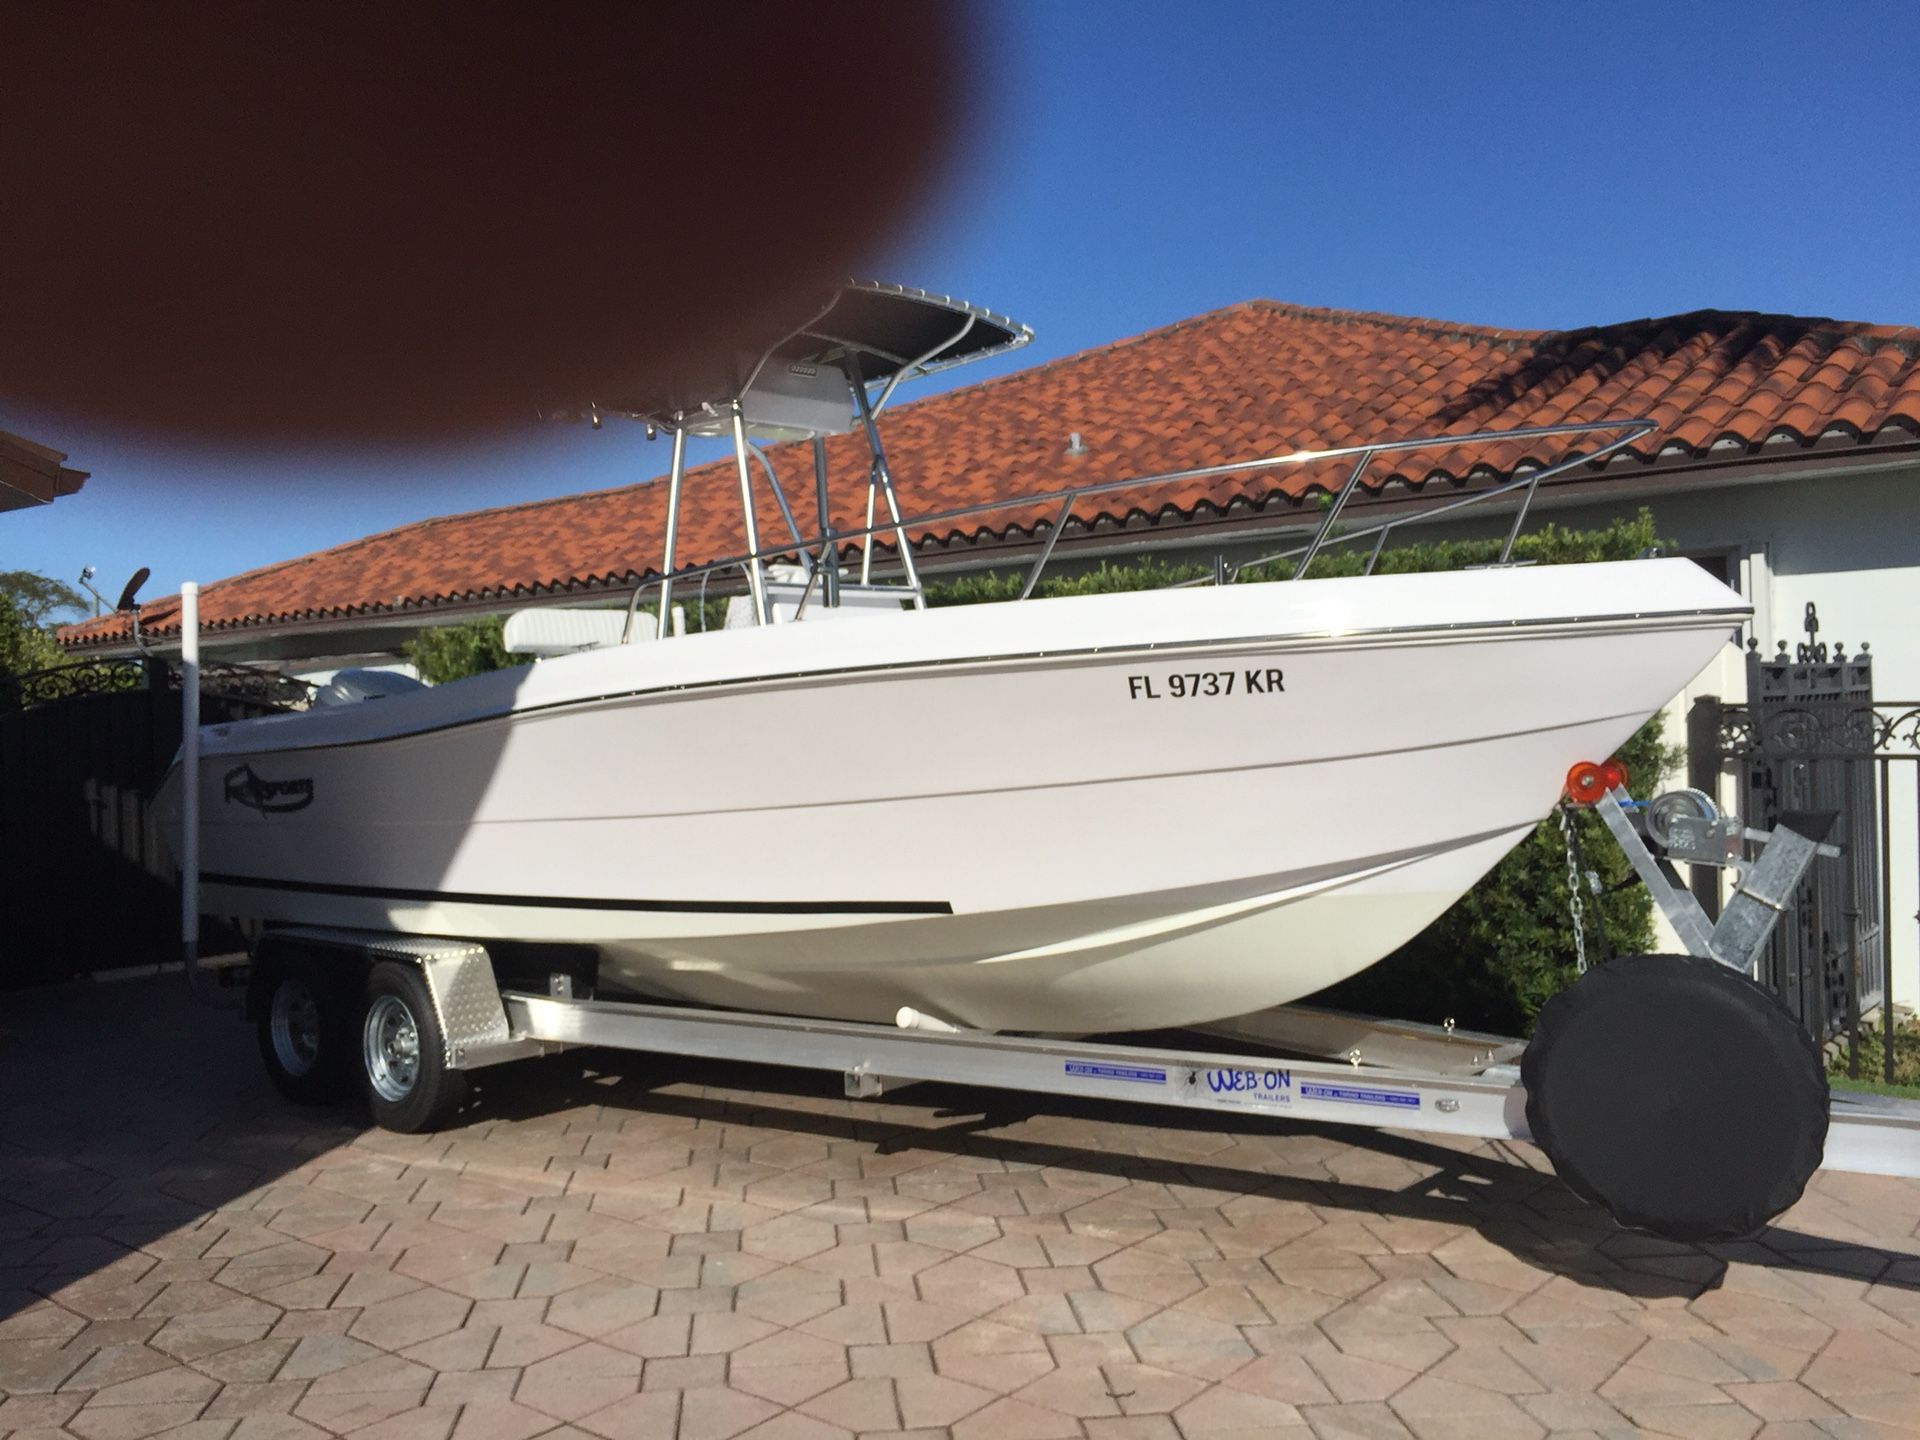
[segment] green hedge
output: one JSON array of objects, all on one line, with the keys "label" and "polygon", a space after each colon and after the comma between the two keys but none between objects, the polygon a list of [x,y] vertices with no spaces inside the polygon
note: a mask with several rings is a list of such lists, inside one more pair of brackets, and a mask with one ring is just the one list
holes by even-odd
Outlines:
[{"label": "green hedge", "polygon": [[61,649],[50,630],[36,623],[29,611],[7,594],[0,592],[0,675],[17,676],[57,667],[67,662],[69,658]]},{"label": "green hedge", "polygon": [[[1414,1020],[1455,1021],[1464,1028],[1526,1034],[1540,1006],[1575,976],[1575,948],[1569,920],[1564,842],[1557,824],[1549,819],[1429,929],[1373,968],[1314,999],[1320,1003]],[[1629,884],[1631,869],[1595,817],[1584,811],[1574,817],[1587,867],[1597,871],[1607,894],[1586,897],[1589,958],[1598,959],[1605,941],[1619,954],[1644,951],[1652,946],[1652,902],[1642,887]],[[1515,559],[1550,564],[1630,559],[1659,547],[1651,514],[1644,509],[1633,519],[1588,532],[1547,525],[1517,542]],[[525,661],[501,645],[501,621],[493,619],[427,632],[409,647],[410,658],[433,684]],[[1045,576],[1036,594],[1049,597],[1141,590],[1211,573],[1211,567],[1144,560]],[[1431,543],[1398,547],[1382,554],[1377,574],[1457,569],[1498,559],[1499,539]],[[1024,571],[973,574],[927,584],[929,604],[950,605],[1012,600],[1024,582]],[[1633,777],[1632,790],[1643,799],[1679,758],[1664,744],[1658,715],[1619,751]],[[1324,551],[1312,570],[1316,577],[1359,574],[1367,560],[1364,546]],[[1289,561],[1242,571],[1239,582],[1279,579],[1292,573]]]},{"label": "green hedge", "polygon": [[[425,630],[405,647],[406,657],[429,684],[440,684],[474,675],[530,664],[533,657],[510,653],[504,648],[504,617],[492,616],[469,622]],[[705,628],[716,629],[724,625],[726,598],[720,597],[704,601]],[[675,609],[684,610],[688,627],[699,630],[703,603],[696,598],[675,600]],[[657,623],[657,605],[644,604],[639,608],[647,626]]]},{"label": "green hedge", "polygon": [[[1452,1019],[1465,1028],[1512,1035],[1529,1033],[1540,1006],[1576,977],[1576,952],[1570,920],[1565,841],[1556,819],[1549,818],[1433,925],[1379,964],[1309,1002],[1437,1024]],[[1588,960],[1597,963],[1606,945],[1619,954],[1643,953],[1653,948],[1653,903],[1645,888],[1634,882],[1629,862],[1590,810],[1573,815],[1582,868],[1597,872],[1606,894],[1583,893]],[[1630,770],[1632,793],[1645,800],[1681,756],[1662,743],[1662,717],[1657,715],[1617,753]]]},{"label": "green hedge", "polygon": [[515,666],[530,664],[532,657],[512,654],[505,649],[503,635],[504,619],[496,616],[425,631],[407,645],[405,653],[423,680],[435,685]]},{"label": "green hedge", "polygon": [[[1517,540],[1513,557],[1516,562],[1555,564],[1633,559],[1661,546],[1650,510],[1642,509],[1632,520],[1616,520],[1603,529],[1580,531],[1549,524]],[[1148,589],[1213,574],[1211,564],[1144,561],[1108,562],[1077,572],[1059,572],[1043,576],[1035,595],[1046,598]],[[1434,542],[1396,547],[1384,552],[1374,570],[1377,575],[1458,569],[1497,562],[1503,540],[1495,539]],[[930,579],[926,591],[931,605],[994,602],[1017,599],[1027,571],[971,573],[951,580]],[[1371,546],[1336,545],[1316,557],[1311,573],[1314,579],[1358,575],[1364,571]],[[1294,573],[1294,561],[1284,560],[1244,569],[1235,577],[1242,583],[1287,579]]]}]

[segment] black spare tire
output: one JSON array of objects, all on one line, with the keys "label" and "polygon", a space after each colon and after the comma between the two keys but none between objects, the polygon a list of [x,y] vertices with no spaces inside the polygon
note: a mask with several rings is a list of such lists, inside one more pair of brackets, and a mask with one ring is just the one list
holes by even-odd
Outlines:
[{"label": "black spare tire", "polygon": [[1544,1006],[1521,1064],[1529,1128],[1570,1190],[1609,1211],[1621,1225],[1683,1242],[1732,1239],[1750,1236],[1795,1202],[1822,1159],[1829,1114],[1828,1088],[1819,1050],[1780,1000],[1748,978],[1713,960],[1686,956],[1626,956],[1594,969]]}]

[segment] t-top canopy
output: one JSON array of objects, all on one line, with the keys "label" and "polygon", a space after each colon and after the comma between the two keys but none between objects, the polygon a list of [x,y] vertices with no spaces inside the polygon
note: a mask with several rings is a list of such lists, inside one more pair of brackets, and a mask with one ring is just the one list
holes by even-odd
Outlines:
[{"label": "t-top canopy", "polygon": [[676,421],[697,432],[704,427],[694,417],[720,415],[757,380],[782,375],[805,375],[812,368],[829,374],[854,373],[862,382],[898,381],[1017,349],[1032,340],[1031,328],[964,301],[904,286],[867,281],[849,281],[789,325],[762,351],[740,355],[731,366],[708,375],[680,377],[668,392],[615,394],[568,412],[550,411],[554,419],[616,415],[673,427]]},{"label": "t-top canopy", "polygon": [[826,364],[857,355],[862,379],[872,381],[907,374],[923,374],[1024,347],[1034,336],[1029,327],[959,299],[881,282],[854,281],[845,285],[824,312],[770,352],[774,358]]}]

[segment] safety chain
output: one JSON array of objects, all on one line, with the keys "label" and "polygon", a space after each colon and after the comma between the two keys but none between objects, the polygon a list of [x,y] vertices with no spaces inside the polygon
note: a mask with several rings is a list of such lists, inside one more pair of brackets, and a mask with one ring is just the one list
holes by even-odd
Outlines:
[{"label": "safety chain", "polygon": [[1568,905],[1575,947],[1577,975],[1585,975],[1587,968],[1584,904],[1581,893],[1581,877],[1571,815],[1569,806],[1561,804],[1556,812],[1565,848],[1568,891]]}]

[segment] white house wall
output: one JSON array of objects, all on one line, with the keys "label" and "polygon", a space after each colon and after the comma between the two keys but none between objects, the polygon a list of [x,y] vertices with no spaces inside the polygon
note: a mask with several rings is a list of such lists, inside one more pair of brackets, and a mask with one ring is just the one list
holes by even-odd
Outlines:
[{"label": "white house wall", "polygon": [[[1793,641],[1809,602],[1817,607],[1823,640],[1842,640],[1850,651],[1870,643],[1876,701],[1920,703],[1920,470],[1901,475],[1847,482],[1844,491],[1826,495],[1819,483],[1796,484],[1772,516],[1772,596],[1779,637]],[[1912,1006],[1920,1001],[1920,870],[1920,815],[1915,806],[1920,761],[1893,765],[1891,880],[1895,1000]]]}]

